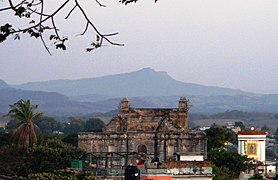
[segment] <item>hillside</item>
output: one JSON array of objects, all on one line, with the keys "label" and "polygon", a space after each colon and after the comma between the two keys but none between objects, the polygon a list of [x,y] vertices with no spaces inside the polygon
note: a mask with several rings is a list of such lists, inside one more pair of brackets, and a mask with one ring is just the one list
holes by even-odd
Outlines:
[{"label": "hillside", "polygon": [[[208,114],[219,113],[234,110],[250,112],[267,112],[278,113],[278,95],[266,95],[250,96],[246,95],[222,96],[193,96],[184,94],[182,95],[189,99],[190,111],[192,113],[197,113]],[[132,107],[141,107],[150,108],[154,107],[165,108],[174,108],[178,106],[178,101],[181,96],[146,96],[142,97],[134,97],[128,98]],[[109,111],[117,108],[121,99],[122,98],[112,98],[114,99],[109,99],[101,101],[94,102],[94,105],[108,108],[107,111]]]},{"label": "hillside", "polygon": [[175,80],[165,72],[157,72],[150,68],[146,68],[135,72],[106,76],[102,77],[74,80],[56,80],[41,82],[37,82],[27,83],[15,86],[17,88],[25,90],[31,90],[53,92],[57,92],[64,95],[73,97],[78,100],[92,100],[90,101],[102,100],[110,98],[125,97],[150,96],[172,96],[184,94],[195,95],[213,96],[220,95],[231,95],[248,94],[242,91],[234,89],[225,88],[186,83]]},{"label": "hillside", "polygon": [[278,95],[273,94],[267,95],[256,94],[244,92],[240,90],[194,84],[190,83],[184,83],[173,79],[165,72],[157,72],[149,68],[146,68],[139,71],[101,77],[76,80],[56,80],[41,82],[34,82],[13,86],[19,89],[10,88],[4,81],[0,81],[0,112],[6,112],[9,104],[11,104],[22,98],[28,98],[34,101],[42,107],[46,113],[57,115],[68,115],[85,114],[97,112],[105,112],[117,109],[121,98],[128,97],[133,107],[148,107],[175,108],[180,97],[184,96],[190,100],[190,112],[195,113],[211,114],[234,110],[253,112],[267,112],[278,113]]},{"label": "hillside", "polygon": [[274,113],[256,112],[246,112],[242,111],[232,110],[233,111],[228,111],[220,113],[208,115],[204,114],[200,114],[190,113],[189,116],[189,121],[195,126],[210,126],[214,123],[218,124],[219,125],[226,125],[227,122],[231,122],[233,123],[237,121],[241,121],[242,122],[248,127],[254,126],[257,127],[262,127],[265,125],[271,129],[271,130],[275,131],[278,126],[278,113]]},{"label": "hillside", "polygon": [[32,103],[40,105],[39,106],[39,110],[43,112],[48,115],[53,115],[66,116],[75,115],[86,114],[99,111],[102,112],[106,111],[107,108],[106,108],[102,106],[97,106],[93,104],[89,103],[73,101],[71,100],[67,97],[58,93],[53,93],[37,91],[32,91],[20,90],[12,88],[2,88],[4,89],[0,89],[0,114],[6,114],[9,110],[9,105],[14,103],[21,99],[31,99]]}]

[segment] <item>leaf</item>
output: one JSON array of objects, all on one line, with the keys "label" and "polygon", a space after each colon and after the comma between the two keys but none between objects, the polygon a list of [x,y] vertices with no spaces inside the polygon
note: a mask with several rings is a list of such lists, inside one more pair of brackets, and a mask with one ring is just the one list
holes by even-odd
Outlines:
[{"label": "leaf", "polygon": [[31,13],[29,12],[25,14],[26,19],[27,18],[30,18],[31,17]]},{"label": "leaf", "polygon": [[31,34],[34,32],[32,29],[28,29],[27,31],[30,35]]},{"label": "leaf", "polygon": [[66,46],[62,43],[56,45],[56,49],[60,49],[59,48],[63,50],[66,50]]},{"label": "leaf", "polygon": [[57,39],[57,36],[55,35],[50,35],[50,39],[49,37],[50,40],[55,39]]},{"label": "leaf", "polygon": [[14,39],[15,40],[20,40],[20,38],[19,34],[15,34]]},{"label": "leaf", "polygon": [[17,10],[16,8],[16,12],[15,15],[21,17],[22,17],[23,13],[27,10],[25,8],[21,6],[21,8],[20,6]]},{"label": "leaf", "polygon": [[1,26],[0,31],[6,33],[10,33],[10,30],[12,26],[10,24],[6,24],[3,26]]},{"label": "leaf", "polygon": [[96,48],[86,48],[86,51],[89,52],[95,49]]},{"label": "leaf", "polygon": [[2,34],[0,34],[0,43],[2,43],[5,39],[6,41],[6,36]]},{"label": "leaf", "polygon": [[40,33],[36,32],[32,32],[31,34],[31,38],[33,35],[36,39],[37,38],[40,36]]}]

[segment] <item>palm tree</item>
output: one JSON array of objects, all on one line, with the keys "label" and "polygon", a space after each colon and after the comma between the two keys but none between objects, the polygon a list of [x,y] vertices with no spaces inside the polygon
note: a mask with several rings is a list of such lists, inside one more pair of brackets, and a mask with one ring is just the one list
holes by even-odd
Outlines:
[{"label": "palm tree", "polygon": [[38,105],[35,105],[31,104],[30,100],[24,100],[20,99],[16,104],[10,105],[11,110],[8,112],[7,116],[21,121],[18,127],[14,129],[12,136],[13,140],[14,143],[18,146],[27,149],[31,147],[35,144],[37,143],[37,137],[36,133],[39,128],[34,122],[37,119],[41,117],[43,113],[41,112],[36,113],[35,111],[38,107]]}]

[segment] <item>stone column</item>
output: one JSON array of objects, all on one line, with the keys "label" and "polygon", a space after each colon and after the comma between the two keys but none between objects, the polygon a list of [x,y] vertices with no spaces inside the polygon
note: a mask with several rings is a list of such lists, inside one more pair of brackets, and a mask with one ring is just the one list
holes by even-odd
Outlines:
[{"label": "stone column", "polygon": [[265,147],[265,141],[263,140],[264,141],[260,141],[260,159],[258,159],[262,162],[266,161],[265,160],[265,150],[266,152]]}]

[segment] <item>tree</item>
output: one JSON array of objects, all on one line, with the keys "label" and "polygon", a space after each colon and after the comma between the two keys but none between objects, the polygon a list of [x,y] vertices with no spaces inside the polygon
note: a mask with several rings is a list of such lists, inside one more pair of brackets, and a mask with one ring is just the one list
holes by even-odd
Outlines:
[{"label": "tree", "polygon": [[[83,17],[86,22],[84,25],[84,30],[79,35],[83,35],[87,32],[89,28],[93,30],[96,34],[96,38],[87,49],[87,52],[102,46],[104,41],[108,42],[110,44],[119,46],[123,46],[123,44],[112,42],[109,38],[118,34],[119,33],[110,33],[106,34],[99,31],[96,26],[89,17],[85,11],[82,4],[79,0],[69,1],[71,0],[62,0],[63,3],[57,6],[55,10],[50,10],[50,6],[49,2],[41,0],[9,0],[0,3],[5,6],[0,7],[0,12],[6,13],[12,11],[14,14],[15,18],[19,18],[25,24],[24,26],[16,27],[11,23],[7,23],[1,26],[0,31],[0,42],[5,41],[9,36],[13,35],[15,39],[20,39],[20,36],[25,33],[29,34],[30,36],[41,40],[46,50],[51,54],[46,42],[45,36],[49,36],[47,38],[55,44],[56,49],[66,50],[66,46],[65,42],[68,41],[68,37],[60,35],[59,29],[56,23],[55,18],[64,10],[68,11],[66,15],[65,19],[69,18],[73,12],[79,12],[82,19]],[[139,0],[120,0],[119,2],[126,5],[133,2],[137,2]],[[101,7],[106,7],[105,5],[99,2],[99,0],[94,1]],[[155,2],[158,0],[154,0]],[[70,10],[66,9],[70,8]]]},{"label": "tree", "polygon": [[[219,173],[215,176],[217,177],[221,177],[224,179],[234,179],[238,177],[242,171],[244,171],[255,167],[256,166],[251,159],[241,155],[236,152],[231,152],[221,149],[223,150],[213,150],[208,153],[208,160],[212,161],[213,163],[216,167],[214,167],[214,173]],[[217,178],[220,179],[222,178]]]},{"label": "tree", "polygon": [[10,138],[9,134],[3,131],[0,131],[0,147],[3,146],[11,144],[10,143]]},{"label": "tree", "polygon": [[102,129],[105,125],[105,124],[101,119],[97,118],[92,118],[88,120],[87,120],[84,126],[84,131],[87,132],[97,132],[102,131]]},{"label": "tree", "polygon": [[9,121],[6,126],[7,131],[10,132],[11,132],[15,129],[20,125],[21,121],[17,119],[13,119],[9,120]]},{"label": "tree", "polygon": [[68,135],[69,134],[73,134],[83,131],[84,125],[85,125],[85,121],[81,120],[83,119],[79,119],[72,117],[68,118],[71,120],[69,122],[65,124],[65,126],[63,130],[64,133]]},{"label": "tree", "polygon": [[74,159],[79,159],[84,153],[84,151],[78,148],[64,143],[58,138],[51,138],[41,144],[34,146],[29,153],[26,154],[27,158],[26,159],[26,164],[28,164],[29,169],[31,169],[33,173],[48,172],[52,172],[59,169],[64,169],[70,167],[71,161]]},{"label": "tree", "polygon": [[240,121],[236,121],[235,124],[236,127],[240,127],[240,128],[242,131],[245,130],[245,125],[243,124],[244,123]]},{"label": "tree", "polygon": [[215,125],[209,129],[205,130],[206,136],[207,134],[208,142],[207,147],[208,151],[213,150],[211,149],[215,149],[224,148],[228,142],[233,143],[235,140],[236,135],[235,134],[232,130],[228,129],[228,128]]},{"label": "tree", "polygon": [[62,139],[63,142],[72,146],[74,146],[78,147],[78,134],[77,133],[74,133],[67,135],[64,137]]},{"label": "tree", "polygon": [[36,144],[38,140],[37,139],[36,130],[39,130],[39,127],[33,122],[36,120],[41,117],[43,113],[41,112],[35,112],[39,105],[35,105],[31,104],[30,100],[24,100],[20,99],[16,104],[10,105],[11,110],[8,112],[7,116],[21,121],[19,126],[15,129],[14,128],[12,139],[13,137],[13,142],[18,146],[22,147],[25,149],[29,148]]},{"label": "tree", "polygon": [[79,159],[84,153],[84,151],[76,147],[71,146],[64,143],[58,138],[50,138],[37,145],[35,145],[27,151],[23,151],[22,149],[16,148],[12,146],[6,146],[0,147],[0,175],[13,176],[26,176],[29,174],[34,173],[53,172],[60,169],[64,169],[70,167],[71,160],[75,159]]},{"label": "tree", "polygon": [[61,123],[56,120],[52,117],[42,117],[38,119],[37,122],[36,122],[41,131],[44,135],[53,135],[53,132],[56,131],[61,131],[62,127],[61,128]]},{"label": "tree", "polygon": [[262,131],[268,132],[270,130],[268,126],[266,124],[261,128],[261,132]]}]

